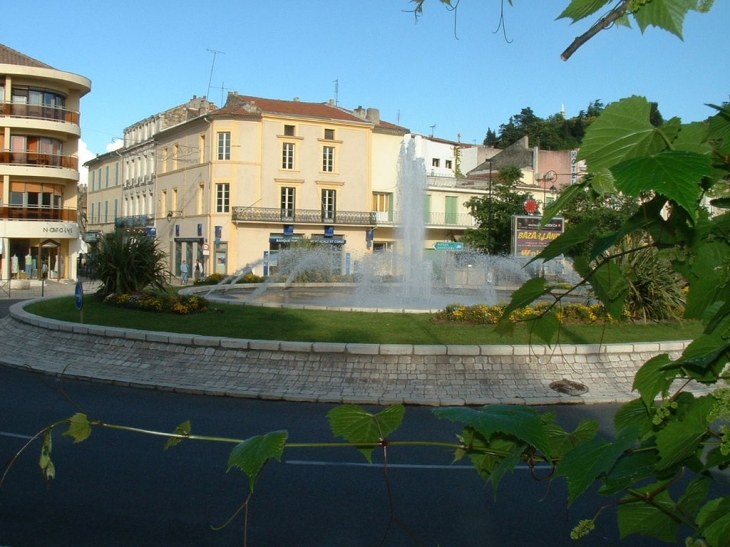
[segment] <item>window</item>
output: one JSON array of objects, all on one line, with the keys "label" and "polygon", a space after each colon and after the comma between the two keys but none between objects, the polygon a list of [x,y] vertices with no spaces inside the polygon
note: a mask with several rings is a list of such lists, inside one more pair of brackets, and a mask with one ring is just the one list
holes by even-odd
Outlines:
[{"label": "window", "polygon": [[436,158],[433,158],[432,161],[432,167],[439,167],[440,165],[440,159]]},{"label": "window", "polygon": [[230,132],[218,132],[218,143],[217,160],[230,160],[231,144],[231,136]]},{"label": "window", "polygon": [[332,189],[322,189],[322,219],[326,222],[334,222],[336,210],[336,190]]},{"label": "window", "polygon": [[452,196],[445,196],[445,224],[457,224],[458,222],[459,211],[458,202],[458,197]]},{"label": "window", "polygon": [[373,201],[372,210],[375,212],[377,221],[392,221],[393,219],[391,202],[392,204],[392,194],[386,193],[373,193]]},{"label": "window", "polygon": [[334,164],[335,148],[331,146],[323,146],[323,164],[322,171],[327,172],[334,172]]},{"label": "window", "polygon": [[228,213],[230,208],[230,187],[229,183],[221,183],[216,185],[216,213]]},{"label": "window", "polygon": [[333,129],[324,129],[324,139],[329,140],[334,140],[335,136],[335,130]]},{"label": "window", "polygon": [[282,152],[282,169],[289,170],[294,170],[294,151],[295,147],[294,143],[283,143]]},{"label": "window", "polygon": [[452,160],[445,160],[445,168],[450,169],[452,169]]},{"label": "window", "polygon": [[295,126],[291,125],[284,125],[284,135],[287,136],[295,136]]},{"label": "window", "polygon": [[291,187],[281,187],[281,212],[282,220],[294,220],[295,200],[295,188]]}]

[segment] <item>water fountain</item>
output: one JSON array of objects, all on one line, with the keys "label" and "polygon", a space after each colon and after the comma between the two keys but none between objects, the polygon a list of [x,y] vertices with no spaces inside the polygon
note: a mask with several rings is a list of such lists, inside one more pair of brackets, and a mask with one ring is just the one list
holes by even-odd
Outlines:
[{"label": "water fountain", "polygon": [[[296,245],[278,252],[278,272],[264,283],[254,288],[235,283],[258,265],[248,265],[209,289],[207,296],[213,300],[218,296],[240,300],[248,304],[384,310],[435,311],[451,304],[494,304],[508,301],[510,293],[530,277],[524,266],[526,261],[512,257],[491,256],[473,252],[440,252],[436,258],[426,259],[424,255],[425,224],[424,195],[426,188],[426,171],[423,159],[416,156],[413,140],[402,146],[399,164],[399,196],[400,227],[398,240],[393,251],[370,253],[355,260],[352,283],[329,283],[332,272],[341,272],[341,252],[315,245]],[[314,280],[318,283],[300,283]]]}]

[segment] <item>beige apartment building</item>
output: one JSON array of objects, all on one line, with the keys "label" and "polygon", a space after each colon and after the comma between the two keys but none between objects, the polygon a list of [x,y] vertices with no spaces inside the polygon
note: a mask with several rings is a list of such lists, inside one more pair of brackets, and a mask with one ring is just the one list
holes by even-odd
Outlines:
[{"label": "beige apartment building", "polygon": [[79,229],[77,214],[77,186],[79,179],[78,144],[80,136],[80,99],[92,89],[90,80],[82,76],[59,70],[10,48],[0,44],[0,279],[60,279],[76,277],[76,261],[80,248]]},{"label": "beige apartment building", "polygon": [[376,109],[349,111],[330,103],[310,103],[297,100],[287,101],[244,96],[235,93],[229,94],[225,107],[157,133],[156,216],[159,220],[157,234],[163,248],[171,258],[172,271],[177,275],[182,260],[192,265],[199,259],[206,273],[232,274],[248,266],[258,274],[269,273],[276,268],[276,252],[296,241],[307,240],[341,253],[343,266],[347,255],[354,258],[372,250],[377,220],[375,210],[393,208],[393,199],[383,199],[374,207],[375,194],[392,195],[397,181],[397,158],[406,129],[381,120]]}]

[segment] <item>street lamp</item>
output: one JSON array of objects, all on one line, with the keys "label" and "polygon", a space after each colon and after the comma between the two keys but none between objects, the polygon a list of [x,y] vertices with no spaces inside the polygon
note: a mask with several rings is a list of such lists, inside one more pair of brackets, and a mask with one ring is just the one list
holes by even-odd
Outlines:
[{"label": "street lamp", "polygon": [[492,189],[492,163],[491,159],[488,159],[489,167],[489,187],[488,216],[487,244],[487,253],[491,254],[490,244],[491,242],[492,216],[492,204],[493,200]]}]

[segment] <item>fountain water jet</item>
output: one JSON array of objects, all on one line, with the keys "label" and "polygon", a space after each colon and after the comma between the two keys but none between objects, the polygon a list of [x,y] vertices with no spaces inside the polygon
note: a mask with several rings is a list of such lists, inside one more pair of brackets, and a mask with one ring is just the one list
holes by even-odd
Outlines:
[{"label": "fountain water jet", "polygon": [[[480,304],[492,305],[509,300],[510,293],[530,277],[524,266],[528,260],[515,257],[492,256],[474,252],[440,252],[436,258],[429,260],[424,257],[426,172],[423,159],[416,156],[414,140],[402,145],[398,169],[398,199],[400,227],[396,244],[392,251],[368,253],[354,262],[354,283],[330,283],[341,271],[342,253],[328,247],[297,245],[278,252],[278,273],[253,290],[237,285],[235,294],[248,304],[310,306],[332,308],[433,311],[455,303],[467,305]],[[229,291],[235,282],[254,268],[247,266],[209,290],[209,295],[219,290]],[[300,281],[319,281],[319,287],[300,287]]]}]

